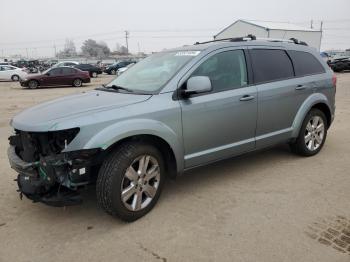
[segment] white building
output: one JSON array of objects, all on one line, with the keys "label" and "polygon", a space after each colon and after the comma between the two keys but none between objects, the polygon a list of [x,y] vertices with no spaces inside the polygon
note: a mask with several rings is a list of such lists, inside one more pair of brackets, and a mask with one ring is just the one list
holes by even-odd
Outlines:
[{"label": "white building", "polygon": [[321,43],[322,31],[308,28],[288,23],[268,22],[261,22],[242,20],[238,20],[214,36],[214,39],[222,39],[229,38],[246,36],[250,34],[254,35],[259,38],[267,38],[286,39],[295,38],[300,41],[304,41],[310,46],[314,47],[318,50],[320,50]]}]

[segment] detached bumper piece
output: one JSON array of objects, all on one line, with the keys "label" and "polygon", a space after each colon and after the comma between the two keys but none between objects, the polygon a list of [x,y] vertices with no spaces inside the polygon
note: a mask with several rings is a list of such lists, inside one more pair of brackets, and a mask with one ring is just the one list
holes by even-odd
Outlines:
[{"label": "detached bumper piece", "polygon": [[[68,206],[81,204],[82,200],[79,193],[79,189],[94,181],[93,168],[98,164],[100,153],[99,149],[93,149],[68,152],[54,152],[49,145],[51,141],[47,141],[43,133],[39,134],[18,133],[17,135],[10,137],[10,146],[8,150],[8,157],[11,167],[18,173],[17,182],[20,194],[25,196],[35,202],[41,202],[51,206]],[[44,144],[46,150],[44,154],[42,150]]]}]

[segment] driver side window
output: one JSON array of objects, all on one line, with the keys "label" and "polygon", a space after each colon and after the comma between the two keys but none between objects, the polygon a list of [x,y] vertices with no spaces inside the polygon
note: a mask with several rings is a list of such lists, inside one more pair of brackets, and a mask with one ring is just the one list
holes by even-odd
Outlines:
[{"label": "driver side window", "polygon": [[243,50],[235,50],[231,51],[227,51],[213,55],[205,61],[193,72],[191,76],[208,76],[212,82],[213,92],[220,92],[243,87],[247,85],[247,74],[246,63],[244,54]]}]

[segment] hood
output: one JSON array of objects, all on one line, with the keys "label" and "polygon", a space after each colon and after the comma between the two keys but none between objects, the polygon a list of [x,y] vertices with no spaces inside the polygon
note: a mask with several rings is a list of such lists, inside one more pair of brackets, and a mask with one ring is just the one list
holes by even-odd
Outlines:
[{"label": "hood", "polygon": [[36,131],[43,128],[43,126],[51,126],[53,122],[61,121],[67,118],[89,115],[102,111],[104,111],[122,107],[133,104],[142,102],[150,98],[152,96],[150,95],[129,94],[94,90],[92,91],[67,96],[40,104],[23,111],[14,117],[11,121],[11,125],[16,129],[24,131]]}]

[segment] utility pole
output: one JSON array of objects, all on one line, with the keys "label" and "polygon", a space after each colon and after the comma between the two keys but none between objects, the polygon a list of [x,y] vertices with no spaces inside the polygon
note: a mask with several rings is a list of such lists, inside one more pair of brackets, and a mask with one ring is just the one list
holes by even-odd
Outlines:
[{"label": "utility pole", "polygon": [[2,48],[2,58],[4,58],[4,50]]},{"label": "utility pole", "polygon": [[320,37],[320,41],[319,52],[321,50],[321,46],[323,35],[323,21],[321,21],[320,28],[320,32],[321,32]]},{"label": "utility pole", "polygon": [[28,52],[28,48],[26,48],[26,53],[27,59],[29,59]]},{"label": "utility pole", "polygon": [[128,44],[129,32],[127,31],[125,31],[125,36],[126,44],[127,52],[129,55],[129,48]]},{"label": "utility pole", "polygon": [[311,20],[311,29],[313,29],[313,20]]},{"label": "utility pole", "polygon": [[56,59],[57,53],[56,46],[55,43],[53,47],[54,49],[54,56]]},{"label": "utility pole", "polygon": [[138,52],[140,55],[140,43],[138,41]]}]

